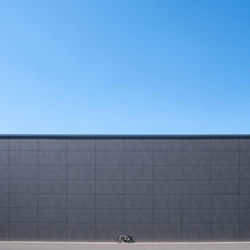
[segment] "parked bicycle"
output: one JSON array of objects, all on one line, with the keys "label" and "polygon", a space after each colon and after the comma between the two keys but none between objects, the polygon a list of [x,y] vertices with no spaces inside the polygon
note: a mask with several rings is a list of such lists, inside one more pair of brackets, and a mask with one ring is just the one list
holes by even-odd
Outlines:
[{"label": "parked bicycle", "polygon": [[121,242],[129,243],[133,243],[134,241],[132,237],[127,235],[128,234],[121,234],[117,237],[116,242],[119,243],[123,243]]}]

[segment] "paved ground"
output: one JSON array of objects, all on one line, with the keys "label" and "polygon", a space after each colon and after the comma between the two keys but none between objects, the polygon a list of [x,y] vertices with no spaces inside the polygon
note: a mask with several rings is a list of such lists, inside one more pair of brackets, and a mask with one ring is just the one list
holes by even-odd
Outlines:
[{"label": "paved ground", "polygon": [[152,250],[150,249],[159,250],[250,250],[250,242],[246,243],[136,243],[132,244],[100,243],[36,243],[14,242],[0,242],[0,250],[114,250],[121,249]]}]

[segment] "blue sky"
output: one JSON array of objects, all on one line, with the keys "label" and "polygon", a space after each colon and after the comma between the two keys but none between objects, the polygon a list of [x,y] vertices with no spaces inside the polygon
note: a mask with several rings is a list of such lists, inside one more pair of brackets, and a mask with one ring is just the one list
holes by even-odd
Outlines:
[{"label": "blue sky", "polygon": [[150,0],[67,0],[20,1],[9,0],[0,2],[0,134],[51,134],[206,134],[230,133],[243,134],[250,133],[250,1],[246,0]]}]

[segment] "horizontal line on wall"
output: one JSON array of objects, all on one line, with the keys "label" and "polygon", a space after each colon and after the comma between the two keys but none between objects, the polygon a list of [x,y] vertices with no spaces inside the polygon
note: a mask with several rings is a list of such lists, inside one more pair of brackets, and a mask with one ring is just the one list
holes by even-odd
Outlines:
[{"label": "horizontal line on wall", "polygon": [[[13,170],[12,166],[18,168],[20,165],[20,169],[22,169],[22,167],[37,167],[37,169],[34,169],[34,171],[56,167],[60,168],[61,167],[68,167],[67,172],[68,173],[70,173],[71,169],[71,167],[76,167],[89,168],[103,168],[107,167],[116,168],[119,170],[123,168],[126,170],[127,169],[134,169],[138,168],[145,169],[152,169],[152,170],[160,168],[171,168],[169,169],[178,168],[183,168],[183,169],[195,167],[203,169],[201,168],[217,167],[217,169],[224,168],[226,169],[231,167],[235,167],[235,169],[239,169],[241,167],[248,167],[248,165],[250,170],[250,165],[244,164],[239,165],[231,164],[220,165],[216,164],[210,165],[198,165],[200,164],[194,165],[183,165],[185,166],[177,165],[98,165],[95,167],[95,165],[70,165],[56,164],[52,164],[48,165],[48,164],[44,165],[34,164],[18,164],[12,165],[11,163],[10,168],[10,170]],[[9,164],[0,164],[0,166],[9,166]],[[66,169],[63,169],[65,172],[66,174]],[[11,171],[9,172],[7,173],[11,173]]]},{"label": "horizontal line on wall", "polygon": [[[226,196],[224,195],[233,196],[237,196],[235,195],[241,196],[237,193],[238,194],[233,193],[229,193],[225,194],[221,193],[217,194],[192,194],[188,193],[190,194],[183,194],[184,197],[185,196],[190,196],[190,195],[194,196],[211,195],[221,195]],[[44,193],[40,194],[34,193],[20,193],[20,195],[41,195],[65,195],[61,193],[56,194]],[[181,196],[182,194],[180,193],[173,193],[169,194],[153,194],[153,196]],[[96,194],[96,195],[97,196],[125,196],[125,194],[117,194],[111,193],[113,194]],[[126,194],[126,196],[138,196],[136,197],[145,196],[152,196],[152,193],[148,194]],[[68,196],[73,195],[77,195],[81,196],[82,195],[95,195],[91,193],[87,194],[83,194],[75,193],[73,194],[68,194]],[[159,206],[159,208],[179,208],[174,206],[173,207],[163,206]],[[242,195],[250,195],[250,193],[245,193]],[[114,207],[109,207],[105,206],[104,208],[116,208]],[[134,208],[132,205],[131,208]],[[4,196],[6,194],[5,192]],[[130,207],[129,204],[128,207]],[[151,202],[150,204],[152,204]],[[120,208],[119,206],[118,208]],[[135,208],[137,208],[136,206]],[[143,206],[142,208],[144,208]],[[196,208],[195,206],[194,208]]]},{"label": "horizontal line on wall", "polygon": [[114,149],[88,149],[81,149],[77,150],[65,149],[0,149],[0,152],[4,151],[5,152],[30,152],[28,151],[35,152],[179,152],[183,151],[184,152],[250,152],[250,149],[242,149],[238,148],[238,149],[190,149],[181,149],[177,150],[163,149],[118,149],[120,150]]},{"label": "horizontal line on wall", "polygon": [[[94,182],[95,180],[99,182],[108,182],[106,183],[114,182],[118,182],[122,184],[126,184],[126,182],[132,183],[130,182],[148,183],[150,186],[150,183],[154,185],[154,182],[161,183],[165,182],[167,184],[170,182],[179,182],[180,186],[183,182],[187,181],[191,182],[208,181],[206,182],[213,181],[226,181],[231,182],[229,181],[237,182],[250,181],[250,179],[248,178],[241,178],[229,179],[225,178],[207,179],[202,178],[192,179],[183,179],[179,178],[171,179],[127,179],[124,180],[120,179],[51,179],[34,179],[30,178],[30,179],[11,178],[11,182],[14,181],[61,181],[66,183],[64,184],[70,184],[70,182],[73,182],[78,181],[76,182],[82,181],[82,183],[87,182]],[[0,181],[6,181],[9,179],[0,179]]]},{"label": "horizontal line on wall", "polygon": [[[11,242],[7,241],[2,241],[0,242],[0,246],[6,244],[12,245],[13,244],[21,244],[19,245],[26,244],[48,244],[48,245],[52,244],[56,244],[63,245],[63,244],[70,245],[94,245],[92,246],[99,245],[112,245],[117,244],[113,241],[99,241],[101,240],[93,242],[91,240],[90,242],[84,241],[68,241],[68,239],[83,239],[83,240],[87,238],[91,239],[93,237],[87,237],[83,238],[82,236],[68,236],[64,237],[62,236],[58,236],[57,239],[61,239],[64,241],[38,241],[34,240],[28,241],[15,241],[11,240]],[[171,237],[171,239],[175,239],[180,241],[168,241],[168,237],[165,241],[159,241],[155,242],[149,241],[144,241],[136,242],[136,245],[145,245],[149,247],[149,246],[162,245],[166,246],[171,245],[202,245],[200,246],[209,245],[222,245],[224,244],[229,245],[233,244],[234,245],[242,246],[246,245],[250,243],[249,241],[241,241],[243,242],[235,241],[227,241],[223,240],[217,241],[213,241],[213,238],[211,236],[211,241],[197,241],[199,242],[191,241],[193,242],[187,241],[182,241],[183,239],[179,237]],[[14,236],[15,238],[19,239],[28,238],[26,237],[18,236]],[[40,236],[39,239],[49,239],[53,237],[44,237]],[[154,236],[152,235],[154,241],[155,238],[159,238],[161,236]],[[37,236],[32,236],[29,238],[33,239],[37,238]],[[245,238],[241,235],[240,238],[241,238]],[[240,237],[235,237],[234,238],[239,238]],[[222,237],[218,238],[219,239]]]},{"label": "horizontal line on wall", "polygon": [[97,207],[69,207],[71,206],[63,207],[47,207],[41,206],[37,207],[37,206],[32,207],[16,206],[9,206],[7,207],[0,207],[1,208],[6,209],[10,208],[11,209],[21,209],[19,208],[28,209],[53,209],[80,210],[90,210],[94,209],[99,210],[162,210],[166,211],[171,210],[249,210],[250,208],[250,207],[235,207],[231,208],[227,207],[206,207],[208,208],[200,207],[202,208],[194,207],[184,207],[184,208],[180,206],[180,207],[169,208],[155,207],[151,208],[139,207],[131,208],[133,207],[112,208],[114,207],[106,208],[108,207],[103,208]]},{"label": "horizontal line on wall", "polygon": [[212,209],[221,210],[249,210],[250,208],[250,207],[231,207],[233,208],[225,207],[209,207],[205,208],[203,207],[199,208],[195,207],[183,207],[183,206],[171,208],[154,207],[154,208],[137,207],[133,208],[129,207],[117,208],[112,207],[108,208],[107,207],[103,208],[97,207],[69,207],[71,206],[63,207],[45,207],[41,206],[37,207],[38,206],[31,207],[17,206],[13,206],[1,207],[0,205],[0,208],[6,208],[4,209],[11,208],[15,208],[34,209],[73,209],[78,210],[76,209],[85,210],[90,210],[94,209],[99,210],[142,210],[140,209],[147,210],[165,210],[163,211],[172,210],[204,210],[214,210]]},{"label": "horizontal line on wall", "polygon": [[[89,194],[79,194],[63,193],[57,194],[59,193],[47,193],[45,194],[36,192],[35,195],[48,195],[52,196],[63,195],[78,195],[82,196],[87,195]],[[150,197],[152,194],[124,194],[122,195],[135,196],[146,196]],[[18,195],[22,196],[27,194],[28,195],[33,195],[33,194],[21,193],[10,193],[10,196],[11,195],[20,196]],[[249,194],[245,193],[235,193],[237,194],[233,194],[234,196],[247,195]],[[223,194],[218,194],[220,195],[227,196],[232,195],[231,193],[227,193]],[[179,196],[182,194],[169,194],[169,196]],[[193,193],[195,194],[191,194],[192,196],[201,196],[201,194]],[[0,193],[0,195],[8,195],[9,193]],[[118,196],[120,196],[120,194],[114,194],[113,192],[113,195]],[[163,194],[164,196],[168,196],[168,194]],[[185,192],[184,194],[183,192],[183,196],[186,196]],[[91,194],[92,196],[96,194]],[[157,196],[160,194],[156,194]],[[186,194],[189,196],[190,194]],[[211,193],[209,194],[214,194],[212,193]],[[98,194],[97,194],[95,195],[100,195]],[[104,194],[103,194],[101,195],[106,195]],[[110,195],[109,193],[108,195]]]},{"label": "horizontal line on wall", "polygon": [[184,168],[189,167],[206,167],[213,166],[224,167],[237,166],[235,167],[244,166],[250,166],[249,164],[202,164],[182,164],[184,165],[178,164],[161,164],[163,165],[155,164],[142,164],[144,165],[136,164],[120,164],[122,165],[116,164],[111,164],[103,165],[105,164],[100,165],[90,164],[52,164],[26,163],[17,164],[7,163],[3,163],[5,164],[0,164],[2,166],[20,166],[35,166],[40,167],[44,166],[49,167],[56,166],[80,167],[122,167],[131,168],[142,167],[146,168],[150,167],[154,168],[163,167],[171,167],[169,168],[182,167]]},{"label": "horizontal line on wall", "polygon": [[[61,181],[68,182],[68,185],[70,181],[80,181],[84,182],[85,181],[89,181],[91,182],[97,180],[95,181],[110,182],[119,182],[125,184],[125,182],[148,182],[149,184],[155,182],[165,182],[166,184],[170,182],[177,182],[188,181],[192,182],[207,181],[230,181],[239,182],[246,181],[250,180],[250,178],[241,178],[229,179],[225,178],[213,178],[209,179],[201,178],[186,179],[188,178],[183,179],[179,178],[167,179],[127,179],[91,179],[88,178],[84,179],[75,179],[71,178],[67,179],[51,178],[43,178],[39,179],[29,178],[23,179],[25,178],[11,178],[11,181]],[[6,181],[9,179],[0,179],[0,181]]]},{"label": "horizontal line on wall", "polygon": [[[15,167],[20,167],[20,169],[23,167],[31,166],[36,167],[40,169],[52,167],[71,167],[94,168],[94,167],[101,168],[110,167],[119,169],[123,167],[131,169],[132,168],[146,168],[144,169],[151,168],[155,169],[160,168],[165,168],[163,167],[170,168],[179,168],[183,167],[185,170],[185,168],[196,167],[204,168],[209,167],[227,168],[231,167],[235,167],[236,169],[240,167],[249,167],[250,170],[250,165],[248,164],[224,164],[226,165],[218,164],[212,164],[208,165],[204,164],[187,164],[181,165],[177,164],[151,165],[124,165],[126,164],[120,165],[111,165],[113,164],[105,165],[91,165],[63,164],[35,164],[37,163],[31,164],[27,164],[23,163],[25,164],[0,164],[0,166],[10,166],[10,168]],[[69,173],[70,169],[68,169]]]},{"label": "horizontal line on wall", "polygon": [[[36,223],[43,224],[55,224],[53,223],[62,224],[81,224],[94,225],[99,224],[114,225],[136,225],[134,224],[141,225],[184,225],[188,225],[207,224],[213,224],[228,225],[232,224],[236,225],[241,224],[250,225],[250,221],[249,223],[243,223],[239,221],[235,222],[214,222],[210,221],[202,222],[182,222],[184,223],[178,222],[161,223],[153,222],[126,222],[124,223],[114,222],[73,222],[59,221],[48,221],[50,222],[42,221],[18,221],[20,222],[11,221],[10,224],[21,224],[25,223],[36,224]],[[3,223],[7,223],[9,222],[5,222]]]}]

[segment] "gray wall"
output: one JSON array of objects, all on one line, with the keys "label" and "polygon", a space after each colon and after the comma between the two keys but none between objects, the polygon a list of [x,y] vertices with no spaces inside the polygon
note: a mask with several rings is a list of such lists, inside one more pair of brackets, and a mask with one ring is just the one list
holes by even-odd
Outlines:
[{"label": "gray wall", "polygon": [[219,241],[223,240],[236,241],[250,240],[250,137],[210,137],[206,136],[188,137],[92,137],[25,137],[0,137],[0,240],[29,240],[112,241],[121,232],[126,232],[139,241]]}]

